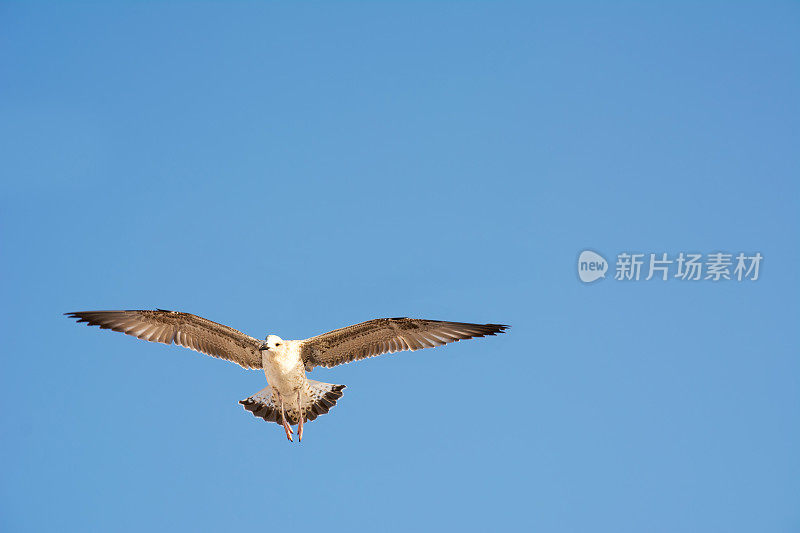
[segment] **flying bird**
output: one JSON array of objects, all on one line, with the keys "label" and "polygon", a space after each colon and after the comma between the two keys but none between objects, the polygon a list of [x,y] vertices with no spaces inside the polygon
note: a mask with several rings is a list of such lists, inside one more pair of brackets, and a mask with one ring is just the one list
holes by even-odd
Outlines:
[{"label": "flying bird", "polygon": [[318,366],[330,367],[384,354],[439,346],[464,339],[499,334],[510,326],[498,324],[480,324],[407,318],[379,318],[346,327],[303,340],[284,340],[271,333],[262,341],[229,327],[189,313],[158,309],[151,310],[79,311],[65,314],[80,323],[120,332],[148,341],[180,345],[202,353],[233,362],[247,369],[263,369],[269,386],[239,403],[255,416],[282,425],[289,440],[293,441],[291,425],[297,425],[298,441],[302,440],[304,423],[328,412],[342,396],[345,385],[333,384],[307,379],[306,372]]}]

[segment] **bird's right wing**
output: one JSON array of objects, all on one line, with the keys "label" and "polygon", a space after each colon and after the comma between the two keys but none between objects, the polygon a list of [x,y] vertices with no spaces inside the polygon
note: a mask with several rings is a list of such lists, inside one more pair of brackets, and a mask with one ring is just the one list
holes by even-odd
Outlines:
[{"label": "bird's right wing", "polygon": [[303,341],[301,351],[301,356],[308,371],[316,366],[330,367],[383,354],[406,350],[414,350],[443,345],[461,340],[494,335],[504,331],[510,326],[499,324],[481,324],[418,319],[402,317],[398,318],[379,318],[332,331]]},{"label": "bird's right wing", "polygon": [[229,327],[192,314],[160,310],[149,310],[84,311],[65,314],[91,326],[96,325],[103,329],[109,329],[131,335],[144,340],[169,344],[174,343],[211,356],[234,362],[245,368],[252,369],[263,368],[259,348],[261,341]]}]

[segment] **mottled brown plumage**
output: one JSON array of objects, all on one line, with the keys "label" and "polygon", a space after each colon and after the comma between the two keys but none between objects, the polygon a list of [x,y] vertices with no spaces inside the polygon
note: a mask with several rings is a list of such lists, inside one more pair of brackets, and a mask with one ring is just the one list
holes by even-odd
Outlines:
[{"label": "mottled brown plumage", "polygon": [[239,403],[255,416],[282,425],[289,440],[293,440],[291,425],[298,424],[297,438],[302,439],[304,423],[328,412],[343,394],[344,385],[318,382],[307,378],[305,372],[317,366],[330,367],[387,353],[439,346],[461,340],[494,335],[504,332],[509,326],[498,324],[479,324],[407,318],[380,318],[339,329],[304,340],[284,340],[275,335],[268,335],[265,341],[258,340],[232,328],[192,314],[157,309],[144,310],[85,311],[65,313],[81,322],[124,333],[148,341],[184,346],[196,351],[234,362],[245,368],[264,370],[269,386]]},{"label": "mottled brown plumage", "polygon": [[329,332],[303,341],[301,351],[301,355],[307,370],[317,366],[330,367],[383,354],[406,350],[414,350],[442,345],[461,340],[492,335],[502,332],[510,326],[498,324],[478,324],[429,320],[400,317],[375,319]]},{"label": "mottled brown plumage", "polygon": [[86,311],[65,313],[70,317],[79,319],[78,321],[134,336],[140,339],[167,344],[174,343],[211,356],[228,360],[248,369],[262,369],[262,358],[258,348],[263,342],[237,330],[192,314],[158,309],[154,310]]}]

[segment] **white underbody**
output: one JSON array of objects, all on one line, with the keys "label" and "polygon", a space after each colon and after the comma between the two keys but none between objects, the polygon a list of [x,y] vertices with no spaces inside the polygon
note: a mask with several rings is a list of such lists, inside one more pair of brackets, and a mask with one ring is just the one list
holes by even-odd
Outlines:
[{"label": "white underbody", "polygon": [[264,371],[268,384],[279,394],[287,409],[297,405],[298,391],[302,391],[302,398],[304,404],[310,396],[309,384],[305,374],[305,369],[300,354],[301,341],[281,340],[280,346],[275,346],[261,352]]}]

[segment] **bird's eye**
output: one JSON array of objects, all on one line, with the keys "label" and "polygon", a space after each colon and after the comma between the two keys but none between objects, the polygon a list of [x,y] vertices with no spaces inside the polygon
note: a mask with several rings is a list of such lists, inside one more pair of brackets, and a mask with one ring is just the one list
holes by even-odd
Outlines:
[{"label": "bird's eye", "polygon": [[276,343],[275,345],[276,347],[281,345],[281,343]]}]

